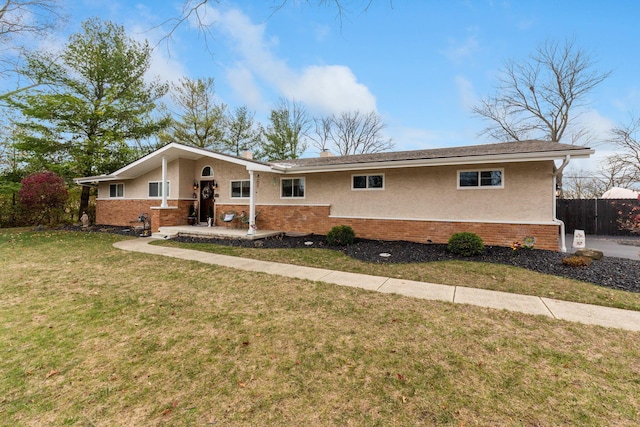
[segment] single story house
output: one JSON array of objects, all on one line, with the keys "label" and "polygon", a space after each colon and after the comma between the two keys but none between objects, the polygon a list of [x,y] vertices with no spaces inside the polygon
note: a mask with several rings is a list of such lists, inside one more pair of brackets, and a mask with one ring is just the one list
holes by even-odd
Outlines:
[{"label": "single story house", "polygon": [[197,211],[198,221],[204,223],[210,216],[216,226],[228,226],[224,213],[243,211],[249,235],[257,227],[262,229],[325,234],[335,225],[350,225],[360,238],[445,243],[454,232],[466,231],[478,234],[486,244],[508,246],[529,236],[536,238],[535,248],[556,250],[564,248],[564,227],[556,217],[556,177],[572,158],[589,158],[595,151],[586,147],[535,140],[435,149],[341,156],[322,153],[320,157],[268,162],[253,161],[249,152],[238,157],[175,143],[171,143],[110,174],[75,179],[78,184],[97,186],[96,224],[129,226],[142,213],[149,213],[153,232],[164,226],[188,224],[190,210]]}]

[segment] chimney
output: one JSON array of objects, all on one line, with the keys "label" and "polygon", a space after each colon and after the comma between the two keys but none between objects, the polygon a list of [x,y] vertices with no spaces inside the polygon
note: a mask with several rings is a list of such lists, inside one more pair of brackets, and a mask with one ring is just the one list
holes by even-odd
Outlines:
[{"label": "chimney", "polygon": [[251,151],[245,149],[245,150],[242,151],[241,157],[245,159],[251,160],[253,159],[253,155]]},{"label": "chimney", "polygon": [[320,154],[320,157],[323,158],[327,157],[331,157],[335,156],[326,148],[323,148]]}]

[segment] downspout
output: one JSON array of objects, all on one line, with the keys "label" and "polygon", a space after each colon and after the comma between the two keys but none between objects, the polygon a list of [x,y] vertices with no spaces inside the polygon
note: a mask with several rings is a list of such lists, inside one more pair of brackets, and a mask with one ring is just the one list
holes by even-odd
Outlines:
[{"label": "downspout", "polygon": [[167,192],[168,194],[167,187],[167,161],[165,156],[163,156],[162,159],[162,181],[161,185],[162,193],[162,197],[161,208],[166,208],[168,207],[167,198]]},{"label": "downspout", "polygon": [[560,225],[560,251],[566,254],[567,250],[566,246],[565,229],[565,223],[557,218],[557,176],[561,174],[564,169],[569,163],[571,159],[570,155],[567,154],[560,167],[555,170],[553,174],[553,206],[552,210],[553,216],[553,221]]},{"label": "downspout", "polygon": [[255,186],[254,171],[249,169],[250,185],[250,198],[249,202],[250,206],[249,213],[249,227],[246,235],[254,235],[256,227],[255,224]]}]

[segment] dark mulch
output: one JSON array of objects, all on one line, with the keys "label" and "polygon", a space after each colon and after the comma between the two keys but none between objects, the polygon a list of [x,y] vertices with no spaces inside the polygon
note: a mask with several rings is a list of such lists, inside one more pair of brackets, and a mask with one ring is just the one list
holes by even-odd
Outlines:
[{"label": "dark mulch", "polygon": [[[510,248],[486,245],[484,255],[472,257],[462,257],[447,252],[445,244],[425,244],[401,241],[381,241],[357,239],[354,244],[344,247],[334,247],[327,244],[325,236],[311,235],[300,237],[292,237],[286,236],[255,240],[216,239],[183,237],[175,238],[175,241],[209,243],[239,247],[278,248],[328,248],[341,251],[348,256],[362,261],[376,263],[411,263],[456,260],[486,262],[511,265],[542,273],[584,281],[610,288],[640,293],[640,262],[628,259],[609,257],[594,261],[587,267],[570,267],[563,264],[562,259],[571,255],[551,251],[532,249],[521,249],[515,252]],[[95,227],[92,231],[109,232],[128,235],[134,235],[130,228],[106,227]],[[387,258],[379,254],[391,254]],[[311,241],[312,245],[304,244]]]}]

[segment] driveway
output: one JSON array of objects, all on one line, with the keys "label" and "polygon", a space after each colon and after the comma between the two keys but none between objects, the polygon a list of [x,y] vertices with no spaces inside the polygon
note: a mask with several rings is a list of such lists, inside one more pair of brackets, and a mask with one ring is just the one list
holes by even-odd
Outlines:
[{"label": "driveway", "polygon": [[[605,256],[624,258],[640,261],[640,236],[595,236],[587,235],[585,239],[585,243],[586,248],[597,249],[603,252]],[[573,235],[566,235],[566,239],[567,251],[573,253],[576,249],[572,247],[573,239]]]}]

